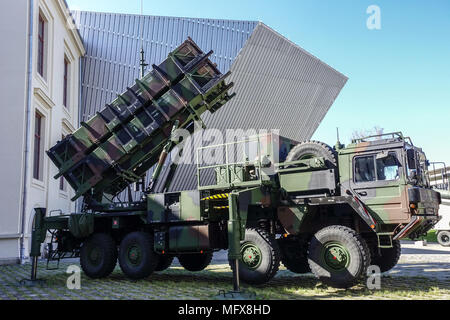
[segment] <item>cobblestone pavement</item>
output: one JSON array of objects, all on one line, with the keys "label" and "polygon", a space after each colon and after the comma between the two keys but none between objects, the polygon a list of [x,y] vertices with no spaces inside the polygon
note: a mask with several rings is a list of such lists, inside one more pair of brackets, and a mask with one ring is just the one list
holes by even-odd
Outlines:
[{"label": "cobblestone pavement", "polygon": [[411,277],[420,276],[431,279],[437,279],[445,282],[450,283],[450,247],[443,247],[438,244],[429,244],[423,246],[422,242],[408,242],[404,241],[402,244],[402,254],[399,263],[395,268],[388,272],[389,275],[394,276],[406,276]]},{"label": "cobblestone pavement", "polygon": [[[385,275],[406,277],[417,276],[446,281],[450,281],[450,247],[443,247],[435,243],[429,243],[425,246],[423,246],[422,242],[402,241],[402,253],[398,265]],[[216,253],[213,262],[227,264],[227,251],[221,251]]]},{"label": "cobblestone pavement", "polygon": [[[66,272],[68,265],[79,265],[77,259],[62,263],[60,269],[53,271],[45,270],[45,261],[40,261],[38,275],[46,282],[42,286],[28,287],[17,285],[21,279],[29,277],[31,265],[0,266],[0,299],[29,299],[33,300],[46,299],[115,299],[181,299],[192,300],[215,299],[220,290],[227,291],[231,289],[231,272],[226,261],[226,253],[221,252],[216,255],[212,265],[202,272],[192,273],[186,271],[175,261],[171,268],[163,272],[156,273],[147,279],[139,281],[132,281],[126,278],[117,267],[111,276],[105,279],[91,280],[81,273],[81,290],[68,290],[66,284],[68,276]],[[445,299],[450,300],[450,250],[442,249],[432,246],[423,247],[412,243],[404,243],[401,261],[398,266],[381,277],[381,290],[368,290],[364,284],[346,290],[330,288],[321,284],[311,274],[297,275],[288,271],[282,266],[275,279],[262,286],[242,286],[247,290],[256,294],[255,299]]]}]

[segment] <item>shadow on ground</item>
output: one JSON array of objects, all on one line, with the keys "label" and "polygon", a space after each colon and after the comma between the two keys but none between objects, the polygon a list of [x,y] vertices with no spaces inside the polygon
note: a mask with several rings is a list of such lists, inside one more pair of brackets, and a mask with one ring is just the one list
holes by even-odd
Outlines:
[{"label": "shadow on ground", "polygon": [[[17,286],[19,280],[29,276],[30,265],[0,267],[0,299],[136,299],[140,300],[147,299],[215,299],[220,290],[229,291],[232,287],[232,275],[228,265],[212,265],[206,270],[196,273],[191,273],[179,267],[174,267],[162,272],[156,273],[144,280],[134,281],[127,279],[118,268],[108,278],[92,280],[81,274],[81,290],[70,290],[66,288],[67,278],[66,269],[70,264],[65,263],[56,271],[47,271],[42,264],[39,268],[40,278],[46,280],[46,286],[30,288]],[[323,285],[311,275],[297,275],[286,270],[280,270],[276,277],[266,284],[259,286],[241,286],[245,289],[256,294],[256,299],[378,299],[450,299],[450,283],[419,277],[381,276],[381,290],[369,290],[362,284],[346,290],[331,288]]]}]

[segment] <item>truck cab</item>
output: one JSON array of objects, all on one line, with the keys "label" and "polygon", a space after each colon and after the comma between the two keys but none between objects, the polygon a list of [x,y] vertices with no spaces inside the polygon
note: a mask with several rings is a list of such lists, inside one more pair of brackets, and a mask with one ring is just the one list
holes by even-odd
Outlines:
[{"label": "truck cab", "polygon": [[438,220],[438,212],[441,201],[440,194],[431,188],[429,178],[427,174],[429,163],[422,149],[415,147],[410,138],[404,136],[400,133],[392,133],[353,140],[351,144],[344,148],[339,150],[339,173],[342,194],[350,192],[360,199],[378,226],[377,232],[387,234],[391,233],[394,239],[402,239],[408,237],[415,240],[428,232]]}]

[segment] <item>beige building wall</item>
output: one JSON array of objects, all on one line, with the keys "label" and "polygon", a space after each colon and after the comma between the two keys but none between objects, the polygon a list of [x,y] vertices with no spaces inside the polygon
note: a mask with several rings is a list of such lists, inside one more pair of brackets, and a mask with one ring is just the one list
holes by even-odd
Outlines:
[{"label": "beige building wall", "polygon": [[2,37],[2,50],[0,50],[0,93],[1,97],[0,134],[0,201],[1,205],[0,212],[0,263],[17,262],[19,250],[21,199],[23,165],[25,120],[27,59],[28,47],[27,43],[28,23],[28,5],[26,0],[20,1],[0,1],[0,33]]},{"label": "beige building wall", "polygon": [[[70,134],[78,125],[78,113],[80,56],[84,55],[84,47],[63,0],[7,0],[0,3],[2,37],[7,37],[6,52],[1,52],[2,70],[0,77],[0,86],[5,96],[0,128],[1,172],[3,178],[0,183],[0,192],[3,205],[0,216],[0,263],[8,263],[16,261],[22,255],[24,261],[29,255],[34,208],[46,207],[50,216],[52,210],[62,210],[65,214],[74,210],[74,205],[70,200],[73,192],[65,181],[61,191],[60,181],[53,178],[58,171],[45,153],[65,135]],[[34,171],[35,153],[36,113],[41,117],[39,169],[37,175]],[[43,75],[38,72],[39,24],[39,16],[44,20]],[[67,64],[67,92],[66,107],[63,103],[65,60]],[[32,37],[26,36],[32,29]],[[31,60],[31,71],[27,66]],[[27,83],[31,85],[27,91]]]}]

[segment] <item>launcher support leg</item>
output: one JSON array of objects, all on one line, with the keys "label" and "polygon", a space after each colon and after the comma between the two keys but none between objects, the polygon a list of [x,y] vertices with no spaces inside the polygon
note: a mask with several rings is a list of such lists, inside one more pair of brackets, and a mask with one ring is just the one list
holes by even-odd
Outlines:
[{"label": "launcher support leg", "polygon": [[41,254],[40,249],[41,245],[45,240],[46,230],[44,221],[46,213],[46,208],[35,208],[35,216],[32,233],[32,240],[30,256],[32,260],[31,271],[30,279],[24,279],[20,281],[20,285],[30,286],[34,286],[38,283],[41,283],[42,281],[37,279],[38,258]]},{"label": "launcher support leg", "polygon": [[37,279],[37,271],[38,257],[32,257],[32,261],[31,274],[31,281],[36,281]]},{"label": "launcher support leg", "polygon": [[240,292],[240,288],[239,269],[239,261],[238,259],[234,259],[233,262],[234,266],[233,271],[233,291],[236,292]]},{"label": "launcher support leg", "polygon": [[230,193],[228,201],[229,201],[229,209],[228,232],[229,245],[228,256],[232,262],[233,266],[233,290],[236,294],[240,292],[239,266],[240,252],[240,242],[241,238],[240,229],[240,222],[238,208],[238,202],[239,194]]},{"label": "launcher support leg", "polygon": [[248,197],[249,193],[248,190],[240,193],[230,193],[228,198],[229,206],[228,231],[228,257],[232,264],[233,278],[233,291],[226,293],[223,291],[219,293],[218,299],[228,299],[243,300],[254,299],[255,295],[249,292],[241,291],[239,273],[239,261],[241,258],[240,248],[241,250],[241,241],[244,237],[245,228],[243,229],[247,217],[246,214],[248,206]]}]

